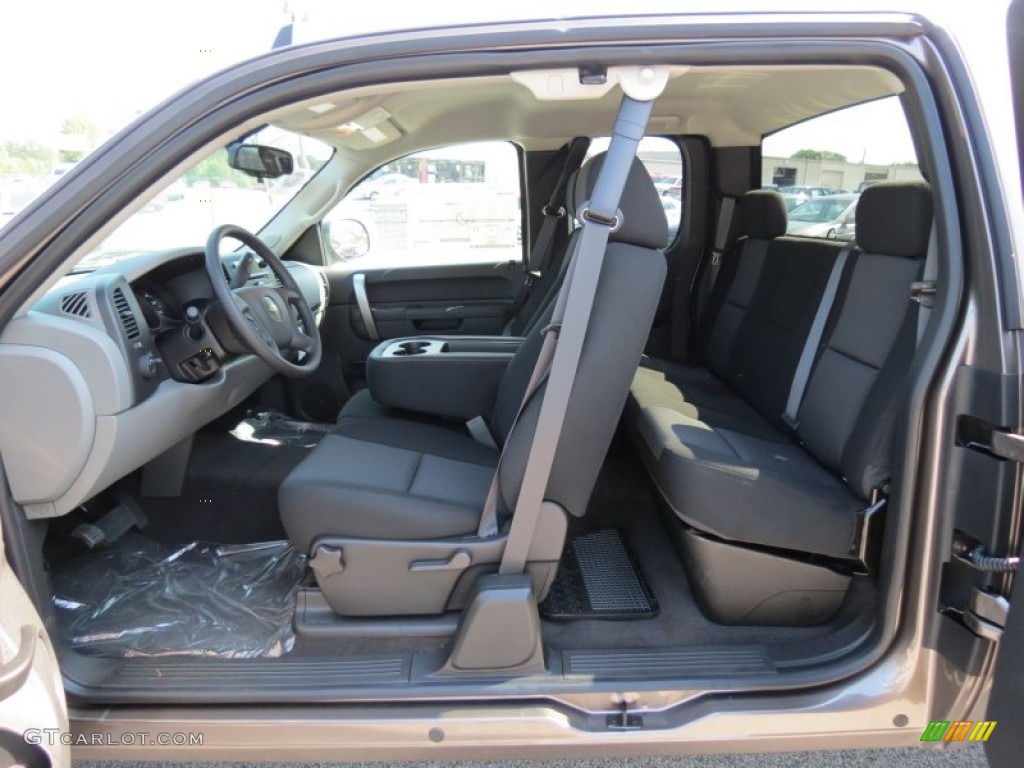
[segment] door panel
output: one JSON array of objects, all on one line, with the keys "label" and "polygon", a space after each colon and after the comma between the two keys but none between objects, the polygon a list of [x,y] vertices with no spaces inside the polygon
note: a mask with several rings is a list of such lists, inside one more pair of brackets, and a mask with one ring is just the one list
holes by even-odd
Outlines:
[{"label": "door panel", "polygon": [[[1010,593],[1011,609],[1007,617],[1007,624],[999,643],[986,718],[998,722],[992,738],[985,742],[985,749],[991,768],[1004,768],[1020,765],[1024,747],[1024,706],[1020,694],[1024,687],[1024,590],[1021,586],[1021,572],[1014,574],[1014,583]],[[1011,4],[1007,19],[1007,31],[1010,53],[1010,72],[1020,161],[1024,164],[1024,0],[1016,0]],[[1020,178],[1024,179],[1024,165],[1022,165]]]},{"label": "door panel", "polygon": [[[439,333],[461,335],[501,335],[515,294],[525,277],[522,262],[357,270],[356,265],[339,265],[328,270],[331,298],[321,331],[326,355],[332,355],[345,378],[353,386],[360,386],[365,376],[365,360],[369,353],[380,341],[405,336],[419,336]],[[377,334],[375,339],[365,323],[358,303],[353,277],[364,275],[366,296]]]},{"label": "door panel", "polygon": [[[985,745],[991,768],[1006,768],[1019,765],[1024,751],[1024,704],[1020,695],[1024,688],[1024,589],[1020,572],[1015,575],[1010,595],[1010,609],[997,654],[987,717],[999,723],[992,737]],[[1007,19],[1012,89],[1020,160],[1024,163],[1024,0],[1016,0],[1010,6]],[[1021,167],[1021,179],[1024,179],[1024,166]]]},{"label": "door panel", "polygon": [[1011,593],[1010,602],[1015,608],[1010,611],[997,656],[993,688],[990,698],[987,719],[996,722],[998,727],[994,729],[994,737],[985,742],[985,746],[991,768],[1007,768],[1020,765],[1021,755],[1024,750],[1024,705],[1020,695],[1024,688],[1024,655],[1021,651],[1024,646],[1024,610],[1020,609],[1024,601],[1024,591],[1021,587],[1021,579],[1018,575]]},{"label": "door panel", "polygon": [[523,175],[525,160],[522,151],[512,143],[499,141],[441,147],[408,155],[383,165],[354,187],[324,218],[315,241],[322,252],[331,295],[321,327],[325,358],[317,372],[304,380],[287,382],[290,405],[301,417],[329,421],[351,392],[364,385],[366,359],[375,345],[392,338],[433,334],[501,335],[520,285],[525,281],[523,201],[527,198]]}]

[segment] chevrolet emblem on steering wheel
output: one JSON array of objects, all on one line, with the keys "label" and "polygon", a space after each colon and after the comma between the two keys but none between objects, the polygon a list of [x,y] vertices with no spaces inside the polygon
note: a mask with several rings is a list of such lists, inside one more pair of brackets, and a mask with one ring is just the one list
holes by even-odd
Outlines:
[{"label": "chevrolet emblem on steering wheel", "polygon": [[281,311],[277,303],[269,296],[264,296],[263,301],[265,308],[272,319],[277,322],[281,322],[283,319]]}]

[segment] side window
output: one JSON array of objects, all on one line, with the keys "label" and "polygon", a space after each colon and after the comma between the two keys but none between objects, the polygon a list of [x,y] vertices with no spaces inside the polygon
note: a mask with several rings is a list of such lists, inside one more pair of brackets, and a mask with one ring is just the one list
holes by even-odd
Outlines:
[{"label": "side window", "polygon": [[[672,244],[677,238],[681,224],[683,207],[685,200],[685,177],[682,154],[677,144],[665,137],[645,137],[641,141],[636,154],[647,170],[660,196],[660,200],[667,218],[669,234],[667,245]],[[588,152],[588,157],[606,150],[609,144],[609,138],[598,138],[593,141]]]},{"label": "side window", "polygon": [[324,220],[326,240],[335,260],[355,261],[368,268],[424,266],[517,261],[522,259],[519,156],[515,147],[507,142],[484,142],[443,147],[412,154],[382,166],[351,190]]},{"label": "side window", "polygon": [[762,144],[762,185],[766,188],[775,188],[783,195],[789,214],[787,233],[791,235],[852,241],[856,239],[856,204],[861,192],[872,184],[888,180],[920,180],[921,176],[906,117],[898,98],[890,97],[844,109],[792,126],[765,137]]}]

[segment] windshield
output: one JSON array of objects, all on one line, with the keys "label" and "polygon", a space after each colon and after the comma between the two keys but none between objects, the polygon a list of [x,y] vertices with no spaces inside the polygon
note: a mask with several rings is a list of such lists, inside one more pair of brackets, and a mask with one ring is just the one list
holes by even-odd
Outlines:
[{"label": "windshield", "polygon": [[91,270],[140,253],[178,247],[203,245],[212,228],[227,223],[235,224],[255,233],[260,231],[298,192],[329,159],[333,151],[328,145],[308,137],[267,126],[246,139],[246,143],[262,144],[288,150],[294,158],[294,172],[288,176],[262,181],[229,167],[227,150],[222,148],[197,163],[166,187],[140,210],[125,221],[75,267],[75,271]]},{"label": "windshield", "polygon": [[836,220],[853,201],[846,199],[815,198],[793,208],[788,215],[790,221],[815,222],[822,223]]}]

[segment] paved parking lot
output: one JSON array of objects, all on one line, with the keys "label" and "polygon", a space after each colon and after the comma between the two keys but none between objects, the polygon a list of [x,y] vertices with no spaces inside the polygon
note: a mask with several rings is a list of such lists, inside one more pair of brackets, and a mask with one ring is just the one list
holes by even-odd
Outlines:
[{"label": "paved parking lot", "polygon": [[[973,745],[968,747],[952,750],[932,748],[737,755],[715,755],[678,758],[650,758],[534,761],[514,762],[510,761],[433,763],[405,763],[400,765],[445,768],[985,768],[988,764],[981,746]],[[281,764],[265,763],[260,768],[329,768],[329,763]],[[124,768],[125,763],[111,762],[75,762],[76,768]],[[143,768],[199,768],[197,763],[145,763]],[[385,763],[360,764],[352,763],[347,768],[381,768]]]}]

